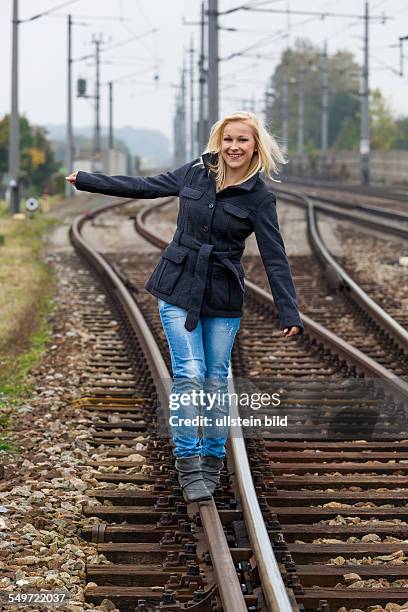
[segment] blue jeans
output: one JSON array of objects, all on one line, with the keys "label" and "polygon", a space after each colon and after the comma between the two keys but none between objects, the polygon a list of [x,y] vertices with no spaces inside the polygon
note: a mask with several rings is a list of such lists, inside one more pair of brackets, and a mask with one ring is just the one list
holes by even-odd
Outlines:
[{"label": "blue jeans", "polygon": [[[170,410],[170,424],[174,445],[173,454],[177,457],[184,457],[200,455],[217,457],[221,458],[225,456],[225,445],[228,435],[228,425],[225,421],[229,413],[228,380],[228,371],[233,344],[240,325],[241,317],[229,318],[225,317],[201,316],[197,326],[194,330],[188,331],[184,326],[187,314],[186,310],[158,298],[158,309],[170,350],[173,380],[171,385]],[[199,436],[199,426],[202,427],[202,437]],[[186,423],[186,419],[194,420],[194,423]]]}]

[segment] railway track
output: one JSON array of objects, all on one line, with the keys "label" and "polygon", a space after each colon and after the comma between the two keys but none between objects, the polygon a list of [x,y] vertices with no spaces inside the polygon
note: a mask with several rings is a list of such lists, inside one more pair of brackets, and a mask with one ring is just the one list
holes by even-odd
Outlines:
[{"label": "railway track", "polygon": [[[151,333],[130,292],[138,288],[89,247],[81,237],[80,231],[87,218],[82,218],[72,227],[72,242],[93,265],[103,283],[121,330],[120,339],[104,306],[89,315],[89,332],[96,334],[95,359],[88,365],[93,382],[78,406],[92,417],[93,444],[98,450],[97,459],[88,463],[95,471],[96,486],[85,493],[98,504],[84,505],[83,512],[86,517],[95,519],[95,524],[83,530],[83,537],[93,542],[110,563],[87,566],[86,602],[97,604],[108,598],[121,610],[241,610],[296,609],[295,601],[283,584],[253,487],[243,485],[243,479],[250,473],[242,438],[231,441],[228,467],[233,475],[236,494],[231,493],[217,510],[214,501],[186,506],[181,495],[168,440],[157,436],[157,421],[165,416],[159,414],[168,402],[164,381],[171,377]],[[239,452],[240,466],[235,465]]]},{"label": "railway track", "polygon": [[[306,197],[297,193],[296,203],[304,208],[307,221],[307,229],[312,255],[292,258],[292,271],[294,275],[301,309],[315,320],[327,327],[393,372],[397,376],[406,377],[408,364],[408,334],[406,326],[407,320],[405,311],[401,304],[388,302],[383,298],[383,307],[373,300],[370,294],[362,288],[328,252],[319,234],[318,223],[319,214],[328,214]],[[255,283],[266,288],[267,282],[258,258],[249,259],[248,272]],[[292,202],[295,197],[291,192],[289,201]],[[286,199],[286,192],[281,190],[282,195]]]},{"label": "railway track", "polygon": [[289,177],[285,184],[293,187],[312,197],[313,196],[320,197],[334,203],[340,203],[344,202],[344,196],[347,195],[347,201],[354,206],[367,206],[380,207],[394,211],[407,213],[408,193],[407,189],[389,189],[378,187],[366,187],[359,185],[355,185],[351,186],[321,181],[315,181],[302,178]]},{"label": "railway track", "polygon": [[[346,343],[330,334],[308,317],[305,335],[284,345],[274,321],[276,315],[270,296],[248,281],[245,314],[232,357],[237,390],[244,391],[249,381],[285,386],[285,396],[282,408],[257,411],[260,416],[277,417],[287,414],[289,425],[261,430],[253,438],[247,430],[247,449],[256,491],[270,541],[289,592],[304,609],[325,611],[390,603],[401,604],[408,600],[408,592],[398,581],[406,574],[404,543],[408,528],[405,501],[408,474],[404,468],[408,434],[404,408],[407,392],[403,382]],[[140,475],[140,462],[130,460],[136,438],[143,435],[147,440],[154,424],[140,407],[157,405],[157,391],[147,386],[139,390],[135,378],[120,382],[111,372],[134,371],[128,352],[135,331],[126,323],[121,323],[122,344],[113,347],[110,336],[92,367],[108,378],[100,391],[93,394],[93,400],[82,399],[81,408],[89,411],[96,423],[93,444],[108,456],[93,467],[103,471],[95,477],[104,485],[92,493],[105,504],[97,513],[94,507],[83,510],[96,518],[95,526],[84,531],[84,537],[94,539],[113,564],[88,570],[87,600],[112,599],[121,610],[147,610],[166,605],[178,610],[188,597],[204,610],[204,593],[208,592],[217,606],[221,605],[208,554],[201,560],[197,554],[197,536],[201,526],[196,513],[191,520],[179,495],[169,450],[159,439],[157,444],[147,443],[143,459],[157,468]],[[256,556],[245,528],[242,499],[233,499],[238,467],[229,465],[215,500],[233,552],[233,562],[244,589],[246,605],[251,609],[281,609],[265,607],[257,574]],[[107,259],[130,288],[169,367],[167,346],[153,298],[141,290],[146,276],[146,260],[142,267],[133,254],[118,257],[112,254]],[[185,564],[177,567],[181,548],[174,544],[187,539],[191,554],[196,543],[195,558],[188,558],[198,580],[184,597],[175,576],[192,574]],[[136,492],[125,491],[130,486],[152,486],[154,495],[145,495],[142,504]],[[164,243],[148,234],[143,215],[139,215],[139,230],[160,248]],[[372,379],[390,376],[386,387],[377,388]],[[164,549],[171,562],[165,570]],[[146,398],[152,391],[153,404],[146,404]],[[117,363],[111,371],[111,356]],[[165,542],[157,540],[166,533]],[[141,402],[133,401],[139,393]],[[142,354],[140,347],[132,353]],[[171,567],[174,576],[168,580]]]}]

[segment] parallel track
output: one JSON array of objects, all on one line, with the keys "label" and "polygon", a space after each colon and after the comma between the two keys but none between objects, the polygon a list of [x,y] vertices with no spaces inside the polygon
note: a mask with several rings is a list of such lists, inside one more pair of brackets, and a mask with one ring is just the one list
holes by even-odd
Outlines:
[{"label": "parallel track", "polygon": [[285,181],[285,185],[294,186],[308,195],[320,195],[328,198],[340,203],[346,195],[347,202],[355,206],[362,206],[369,205],[376,206],[391,210],[408,212],[407,206],[408,202],[408,188],[390,189],[379,187],[367,187],[360,185],[348,185],[326,181],[318,181],[301,177],[288,177]]},{"label": "parallel track", "polygon": [[[106,379],[103,388],[95,388],[80,403],[81,408],[90,411],[93,417],[94,444],[99,447],[106,458],[88,465],[104,472],[97,478],[102,479],[103,486],[87,491],[88,495],[103,503],[99,506],[84,506],[84,514],[98,521],[93,527],[85,530],[83,535],[98,544],[98,550],[107,556],[113,564],[87,568],[89,584],[86,592],[88,601],[97,603],[108,597],[122,610],[162,609],[179,609],[185,603],[190,610],[290,610],[294,607],[283,584],[257,501],[255,490],[250,494],[241,479],[249,472],[245,448],[239,441],[230,441],[229,466],[235,474],[236,497],[226,504],[227,519],[216,507],[213,501],[199,503],[195,511],[189,507],[190,519],[179,490],[168,440],[156,438],[155,427],[162,411],[168,409],[165,382],[171,378],[157,346],[129,289],[135,288],[84,241],[80,231],[86,221],[101,213],[102,209],[74,223],[71,234],[72,241],[102,281],[116,315],[121,324],[122,342],[111,339],[99,349],[94,368],[101,368]],[[156,466],[148,479],[139,473],[134,476],[121,472],[107,476],[104,470],[139,468],[143,459]],[[221,525],[228,521],[228,509],[239,521],[239,545],[233,524],[225,534]],[[136,434],[142,434],[143,448],[139,455],[134,450]],[[144,485],[153,484],[147,492],[123,483]],[[133,369],[134,376],[123,379],[118,372]],[[241,503],[249,522],[242,522],[242,510],[235,511]],[[109,488],[105,485],[112,481],[118,486]],[[234,465],[239,451],[240,466]],[[105,453],[105,445],[114,447]],[[146,528],[146,524],[153,524],[153,529]],[[252,551],[258,554],[257,563]],[[95,331],[100,323],[93,323]],[[147,399],[151,393],[153,401]],[[107,521],[116,522],[108,526]]]},{"label": "parallel track", "polygon": [[[297,603],[309,610],[335,610],[341,605],[362,607],[380,602],[406,602],[408,591],[391,587],[377,590],[333,588],[344,577],[344,566],[327,564],[329,559],[341,555],[346,559],[387,550],[399,552],[403,543],[343,543],[347,537],[375,533],[381,538],[402,533],[407,538],[408,525],[385,522],[405,519],[405,498],[408,475],[402,463],[408,445],[397,440],[408,436],[404,407],[408,393],[406,386],[374,362],[305,316],[305,335],[283,343],[274,321],[276,314],[270,295],[248,281],[245,314],[233,353],[233,367],[237,390],[245,389],[245,379],[267,378],[267,387],[277,383],[285,387],[283,408],[258,411],[271,417],[287,414],[290,426],[264,430],[262,437],[248,438],[246,444],[256,491],[268,534],[290,593],[295,591]],[[123,368],[136,372],[133,361],[137,354],[142,369],[137,376],[146,382],[138,389],[136,376],[125,383],[125,390],[118,394],[118,379],[113,375],[103,390],[81,404],[96,418],[94,444],[112,448],[102,463],[120,470],[97,476],[98,480],[116,485],[115,490],[94,490],[95,499],[108,501],[109,507],[84,508],[85,512],[99,521],[83,535],[93,539],[115,564],[88,568],[88,580],[99,584],[86,590],[90,602],[106,597],[114,600],[121,610],[152,610],[168,601],[169,609],[181,609],[176,602],[190,601],[190,609],[205,610],[221,603],[213,570],[197,554],[195,530],[200,531],[196,513],[191,524],[179,493],[168,445],[148,438],[154,430],[155,416],[146,417],[144,408],[149,391],[154,393],[149,415],[163,396],[151,387],[158,379],[142,372],[147,363],[134,343],[135,330],[121,312],[123,345],[109,348],[94,365],[109,376],[112,356],[117,371]],[[221,488],[215,499],[229,542],[233,542],[232,557],[244,588],[246,606],[254,610],[287,608],[266,606],[255,569],[254,547],[244,524],[240,495],[233,503],[234,489],[245,490],[244,482],[237,486],[238,468],[229,462],[230,474],[224,473]],[[110,262],[134,294],[169,369],[169,354],[153,298],[140,291],[147,272],[130,253],[121,258],[111,255]],[[140,463],[126,459],[139,431],[146,439],[146,460],[156,466],[150,474],[126,473],[130,469],[140,470]],[[346,573],[360,572],[361,577],[404,576],[404,566],[385,565],[347,566]],[[138,216],[138,229],[159,248],[167,245],[145,227],[147,211]],[[126,491],[123,483],[153,486],[153,494],[140,496],[140,491]],[[337,521],[345,503],[345,515],[357,518],[358,525],[351,529],[349,518],[333,527],[324,521]],[[343,542],[329,545],[313,542],[313,538],[324,537],[330,531]],[[391,500],[393,508],[362,507],[362,497],[383,505]],[[192,585],[184,594],[180,584],[180,574],[188,575]],[[360,518],[376,516],[383,522],[359,525]],[[387,386],[377,387],[369,378],[381,380],[388,377]],[[334,380],[348,382],[340,394]],[[179,560],[185,540],[183,564]],[[368,442],[352,442],[358,436]],[[179,575],[168,578],[171,569]],[[194,569],[186,568],[186,559]],[[198,536],[202,548],[203,534]]]},{"label": "parallel track", "polygon": [[[273,493],[265,504],[264,511],[276,528],[280,526],[282,531],[275,534],[275,554],[281,548],[281,560],[286,569],[287,579],[297,594],[297,601],[311,610],[320,605],[320,610],[333,609],[342,605],[359,607],[381,602],[406,602],[406,591],[393,589],[327,589],[321,592],[311,586],[332,587],[341,581],[344,574],[360,571],[363,577],[395,576],[393,567],[351,565],[346,571],[326,564],[330,554],[351,558],[365,553],[398,552],[402,544],[396,543],[394,548],[380,544],[342,544],[347,536],[356,537],[346,523],[384,515],[391,523],[376,524],[369,521],[368,525],[354,531],[363,538],[379,528],[379,538],[395,533],[395,522],[401,514],[398,506],[405,506],[406,490],[395,494],[389,489],[382,496],[375,490],[385,485],[384,473],[400,468],[398,461],[404,461],[405,442],[399,444],[398,439],[407,438],[407,425],[401,397],[406,404],[406,384],[398,402],[378,398],[372,382],[367,380],[367,387],[362,394],[358,379],[364,370],[366,379],[381,376],[366,369],[368,359],[359,359],[350,348],[343,353],[331,346],[324,334],[313,337],[314,326],[308,321],[305,335],[287,347],[282,347],[277,339],[275,326],[268,323],[272,313],[270,305],[265,305],[267,297],[248,281],[246,312],[233,355],[234,373],[237,377],[267,377],[286,384],[294,400],[284,405],[298,427],[296,432],[281,431],[273,436],[269,431],[264,435],[265,449],[259,453],[259,443],[249,442],[254,448],[254,463],[259,465],[256,475],[259,490],[273,489]],[[335,522],[343,504],[357,504],[355,508],[344,506],[348,514],[355,516],[344,520],[346,527],[332,528],[339,541],[329,549],[323,544],[312,544],[312,537],[308,535],[304,544],[293,545],[296,534],[315,534],[315,538],[324,537],[331,526],[315,524],[316,519]],[[328,384],[327,380],[337,376],[351,378],[351,385],[339,395],[339,386]],[[374,507],[391,500],[396,508],[388,510]],[[327,503],[331,508],[316,509],[317,502]],[[330,482],[330,488],[345,489],[341,494],[326,488]],[[316,563],[316,558],[322,561],[314,568],[304,563]],[[352,441],[364,437],[367,441],[361,444]],[[305,491],[292,491],[303,484]],[[364,505],[371,489],[371,501]],[[302,523],[292,529],[292,523],[297,521]],[[407,573],[400,568],[399,577]],[[297,560],[302,563],[296,572]],[[139,223],[144,236],[149,237]],[[304,442],[305,437],[316,442]],[[286,531],[288,543],[283,543]],[[371,461],[366,463],[368,451]],[[371,442],[372,438],[384,441]],[[383,407],[378,410],[378,401]]]}]

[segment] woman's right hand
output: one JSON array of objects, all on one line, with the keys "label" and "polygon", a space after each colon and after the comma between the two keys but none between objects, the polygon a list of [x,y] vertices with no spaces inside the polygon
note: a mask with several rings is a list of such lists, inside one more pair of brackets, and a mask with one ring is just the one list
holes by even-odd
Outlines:
[{"label": "woman's right hand", "polygon": [[75,185],[77,174],[79,172],[73,172],[73,173],[66,177],[65,178],[67,181],[73,185]]}]

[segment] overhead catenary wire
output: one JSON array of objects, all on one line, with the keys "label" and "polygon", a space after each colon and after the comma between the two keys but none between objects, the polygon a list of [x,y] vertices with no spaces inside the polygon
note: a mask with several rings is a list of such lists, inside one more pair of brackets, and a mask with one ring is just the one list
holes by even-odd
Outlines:
[{"label": "overhead catenary wire", "polygon": [[78,2],[80,0],[67,0],[67,1],[54,7],[40,13],[34,15],[28,18],[18,20],[19,23],[31,22],[40,18],[44,16],[48,16],[49,15],[55,11],[65,7],[74,3]]}]

